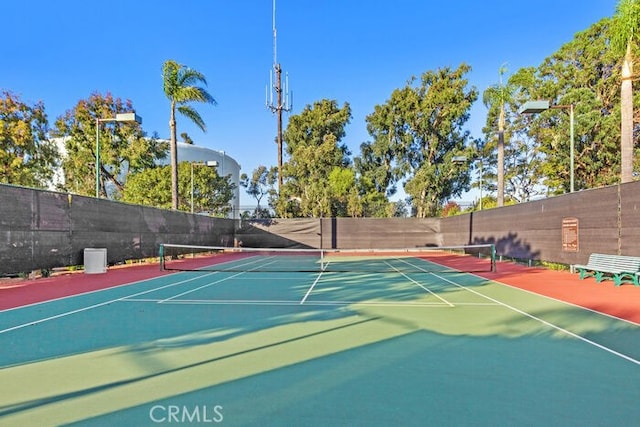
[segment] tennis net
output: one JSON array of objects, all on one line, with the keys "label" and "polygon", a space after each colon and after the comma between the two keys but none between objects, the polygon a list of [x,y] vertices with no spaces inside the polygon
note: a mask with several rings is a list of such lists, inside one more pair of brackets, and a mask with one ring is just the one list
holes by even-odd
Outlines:
[{"label": "tennis net", "polygon": [[482,272],[495,271],[495,247],[489,244],[458,246],[421,247],[400,249],[303,249],[228,247],[216,246],[197,246],[177,244],[161,244],[159,249],[161,270],[192,271],[267,272],[441,272]]}]

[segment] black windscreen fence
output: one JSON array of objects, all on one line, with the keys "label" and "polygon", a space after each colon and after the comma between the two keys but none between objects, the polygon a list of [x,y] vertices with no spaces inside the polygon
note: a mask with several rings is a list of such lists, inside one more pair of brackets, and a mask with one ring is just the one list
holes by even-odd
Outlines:
[{"label": "black windscreen fence", "polygon": [[270,219],[244,220],[236,231],[236,238],[239,244],[246,247],[319,248],[329,249],[380,248],[403,248],[437,246],[441,244],[438,219],[393,218],[306,218],[304,219]]},{"label": "black windscreen fence", "polygon": [[58,267],[83,265],[84,248],[106,248],[109,265],[158,256],[159,244],[167,242],[178,243],[232,245],[235,225],[233,220],[216,218],[122,203],[106,200],[54,192],[30,189],[0,184],[0,235],[2,239],[0,246],[0,275],[8,275]]},{"label": "black windscreen fence", "polygon": [[498,256],[522,260],[555,262],[565,264],[585,263],[592,252],[640,256],[640,181],[596,189],[586,190],[510,206],[465,213],[451,217],[422,219],[412,218],[334,218],[312,219],[279,219],[244,221],[236,233],[236,238],[245,246],[257,247],[370,248],[405,248],[427,246],[445,246],[494,244]]},{"label": "black windscreen fence", "polygon": [[515,205],[470,213],[442,219],[440,223],[443,244],[474,244],[493,243],[499,256],[527,260],[539,260],[567,264],[585,263],[591,253],[601,253],[640,256],[640,182],[624,184],[577,192]]},{"label": "black windscreen fence", "polygon": [[237,246],[263,248],[384,249],[493,244],[498,257],[548,261],[566,264],[585,263],[592,252],[640,256],[640,181],[557,196],[515,205],[473,212],[445,218],[324,218],[237,220],[217,218],[126,204],[112,201],[0,184],[0,275],[13,274],[47,268],[82,265],[84,248],[106,248],[109,264],[157,256],[160,243],[218,246]]}]

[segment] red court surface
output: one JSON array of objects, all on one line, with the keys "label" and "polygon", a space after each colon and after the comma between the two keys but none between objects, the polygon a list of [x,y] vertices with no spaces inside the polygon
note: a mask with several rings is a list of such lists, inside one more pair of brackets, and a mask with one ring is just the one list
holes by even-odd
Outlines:
[{"label": "red court surface", "polygon": [[[533,268],[507,262],[498,262],[497,272],[475,273],[480,276],[510,286],[519,288],[599,312],[640,324],[640,288],[629,284],[615,287],[612,281],[596,283],[594,279],[579,280],[578,275],[565,271],[553,271],[542,268]],[[0,311],[17,307],[145,280],[172,273],[165,271],[160,271],[159,264],[143,264],[130,266],[112,267],[104,274],[85,274],[81,272],[61,274],[46,278],[23,280],[14,279],[8,280],[0,279]],[[468,268],[468,260],[454,255],[439,256],[438,262],[463,271]]]},{"label": "red court surface", "polygon": [[48,278],[28,279],[0,279],[0,311],[12,308],[94,291],[157,277],[167,272],[161,272],[158,265],[148,264],[147,265],[120,267],[110,267],[106,273],[100,274],[85,274],[81,271],[54,275]]},{"label": "red court surface", "polygon": [[[522,289],[609,315],[636,323],[640,323],[640,288],[631,284],[625,284],[616,288],[611,280],[597,283],[593,277],[581,281],[578,274],[565,271],[556,271],[535,267],[529,267],[509,262],[498,262],[496,272],[474,273],[480,276],[503,284]],[[445,265],[465,271],[467,259],[450,255],[444,255],[438,261]]]},{"label": "red court surface", "polygon": [[598,283],[592,277],[581,281],[578,274],[565,271],[553,271],[541,268],[532,268],[506,263],[500,264],[497,272],[484,274],[482,276],[498,282],[520,288],[596,311],[640,324],[640,288],[631,284],[626,284],[616,287],[611,280]]}]

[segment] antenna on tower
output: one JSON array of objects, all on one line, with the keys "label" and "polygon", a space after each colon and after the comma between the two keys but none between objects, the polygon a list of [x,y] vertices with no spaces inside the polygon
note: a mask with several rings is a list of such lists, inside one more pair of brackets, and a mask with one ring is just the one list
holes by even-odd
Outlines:
[{"label": "antenna on tower", "polygon": [[[276,1],[273,0],[272,26],[273,40],[273,67],[270,73],[270,82],[265,94],[265,102],[268,109],[273,113],[277,115],[277,135],[276,139],[278,154],[278,188],[282,187],[282,154],[283,146],[282,123],[282,116],[283,112],[289,112],[292,108],[293,95],[290,96],[288,78],[288,74],[285,74],[285,81],[283,87],[282,80],[282,70],[280,65],[277,60],[277,40],[276,17]],[[275,94],[275,103],[274,100],[274,92]]]}]

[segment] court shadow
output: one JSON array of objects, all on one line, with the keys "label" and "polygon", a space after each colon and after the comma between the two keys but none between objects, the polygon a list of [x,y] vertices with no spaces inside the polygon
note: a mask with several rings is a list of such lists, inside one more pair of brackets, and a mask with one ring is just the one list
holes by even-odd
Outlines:
[{"label": "court shadow", "polygon": [[514,232],[509,232],[507,235],[499,237],[474,237],[471,244],[494,244],[497,255],[517,259],[529,260],[540,259],[540,251],[532,249],[531,244],[524,241],[518,237],[518,233]]},{"label": "court shadow", "polygon": [[612,363],[607,369],[592,369],[603,360],[597,351],[586,351],[580,342],[554,339],[551,335],[534,334],[516,339],[500,336],[484,337],[480,339],[416,330],[403,334],[327,353],[318,352],[316,357],[299,359],[283,366],[254,372],[219,384],[192,388],[163,399],[157,399],[84,420],[103,425],[114,425],[125,419],[131,424],[142,425],[149,422],[149,409],[158,405],[190,408],[205,404],[218,404],[225,423],[248,426],[283,425],[401,425],[405,426],[442,425],[503,425],[506,420],[513,425],[563,425],[567,420],[577,425],[621,424],[640,415],[636,388],[638,375],[630,365]]}]

